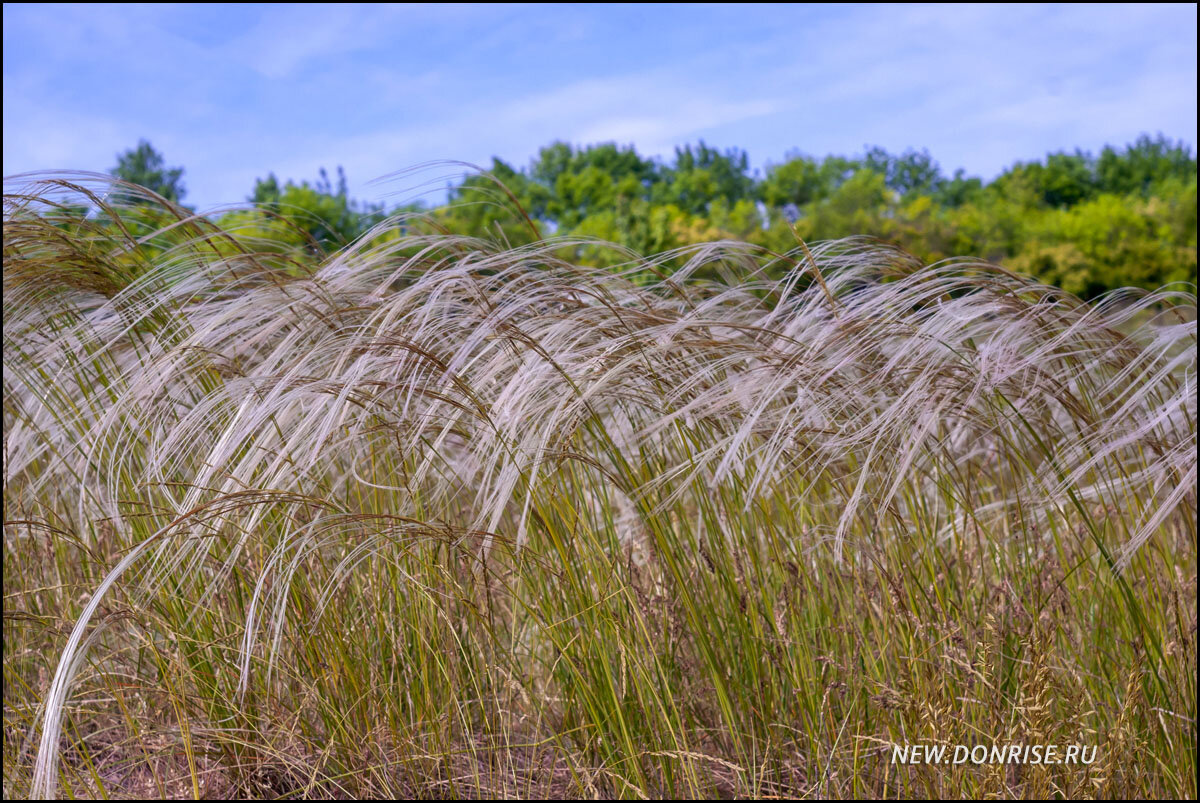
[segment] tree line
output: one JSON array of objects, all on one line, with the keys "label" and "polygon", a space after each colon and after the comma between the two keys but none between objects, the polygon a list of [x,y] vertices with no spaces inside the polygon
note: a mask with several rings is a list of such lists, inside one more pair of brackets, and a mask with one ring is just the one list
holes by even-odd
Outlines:
[{"label": "tree line", "polygon": [[[592,239],[614,242],[641,254],[655,254],[682,246],[719,239],[739,239],[781,252],[794,248],[798,237],[808,242],[861,234],[894,243],[928,262],[954,256],[974,256],[997,262],[1088,298],[1125,285],[1153,289],[1174,281],[1196,282],[1197,206],[1197,161],[1189,145],[1160,136],[1144,135],[1122,147],[1107,146],[1098,154],[1082,151],[1049,153],[1042,159],[1014,164],[989,182],[959,170],[948,176],[926,149],[892,153],[874,146],[857,155],[815,157],[796,151],[758,171],[752,170],[746,150],[714,148],[703,142],[678,147],[670,160],[653,159],[613,143],[579,146],[554,141],[523,169],[496,158],[486,173],[470,175],[449,188],[447,202],[427,208],[417,204],[391,209],[350,199],[341,167],[335,184],[322,168],[318,181],[281,181],[272,174],[257,180],[248,198],[257,207],[224,214],[218,222],[297,247],[333,248],[350,242],[393,213],[413,212],[412,227],[497,238],[513,247],[550,234],[573,237],[572,259],[603,266],[623,260],[619,252],[590,244]],[[161,156],[145,141],[119,157],[114,175],[148,187],[176,203],[184,197],[181,168],[167,168]]]}]

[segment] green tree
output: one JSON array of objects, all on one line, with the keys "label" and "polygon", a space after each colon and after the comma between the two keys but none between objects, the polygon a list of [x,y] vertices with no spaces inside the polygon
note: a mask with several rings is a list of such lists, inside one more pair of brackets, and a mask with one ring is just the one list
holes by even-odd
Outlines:
[{"label": "green tree", "polygon": [[884,177],[886,186],[902,197],[910,197],[915,194],[931,194],[937,190],[943,179],[939,165],[926,150],[919,151],[910,149],[899,155],[891,154],[881,147],[876,146],[868,149],[862,163],[864,168],[875,171]]},{"label": "green tree", "polygon": [[180,167],[165,167],[164,158],[147,140],[141,139],[136,147],[117,155],[117,164],[111,171],[112,175],[123,180],[146,188],[174,203],[180,203],[186,192],[182,180],[184,169]]},{"label": "green tree", "polygon": [[805,240],[821,240],[861,234],[886,238],[894,226],[888,216],[890,195],[884,176],[878,172],[864,167],[838,186],[826,199],[810,204],[797,224],[797,229]]},{"label": "green tree", "polygon": [[505,246],[514,246],[531,242],[541,237],[542,231],[537,225],[537,219],[544,219],[545,211],[553,199],[549,190],[499,158],[494,158],[490,171],[469,175],[457,186],[450,189],[448,203],[435,214],[441,227],[454,233],[493,239]]},{"label": "green tree", "polygon": [[1155,139],[1144,134],[1134,143],[1119,151],[1110,146],[1104,148],[1097,163],[1098,183],[1101,191],[1122,194],[1134,193],[1148,195],[1155,184],[1173,178],[1185,181],[1195,178],[1197,171],[1197,162],[1186,143],[1173,141],[1159,134]]},{"label": "green tree", "polygon": [[979,197],[983,188],[983,181],[977,177],[968,177],[964,169],[958,168],[950,179],[944,180],[934,192],[935,201],[944,207],[955,208]]},{"label": "green tree", "polygon": [[1066,208],[1094,197],[1098,190],[1095,168],[1095,160],[1088,154],[1078,150],[1072,154],[1061,152],[1048,154],[1044,163],[1040,162],[1018,163],[998,177],[994,185],[1004,194],[1015,199],[1020,198],[1027,193],[1031,194],[1033,202],[1055,208]]},{"label": "green tree", "polygon": [[653,161],[643,158],[631,147],[621,147],[611,142],[577,149],[563,142],[556,142],[541,150],[529,170],[529,184],[524,186],[530,214],[569,228],[599,209],[611,209],[619,196],[627,199],[648,198],[649,187],[659,180],[659,168]]},{"label": "green tree", "polygon": [[707,212],[711,203],[719,198],[732,205],[742,199],[752,197],[755,190],[755,182],[749,174],[749,156],[743,149],[730,149],[723,153],[701,141],[694,149],[691,145],[676,148],[674,164],[663,173],[663,180],[653,188],[652,197],[658,203],[673,203],[688,213],[699,214]]},{"label": "green tree", "polygon": [[762,184],[761,194],[764,202],[771,207],[782,207],[789,204],[800,206],[822,197],[825,191],[820,170],[816,161],[797,153],[792,155],[783,163],[768,166],[766,176]]},{"label": "green tree", "polygon": [[[298,183],[289,181],[281,186],[273,172],[264,179],[257,179],[249,199],[260,211],[251,215],[267,212],[268,216],[281,222],[292,232],[284,235],[288,241],[298,245],[311,239],[323,250],[339,248],[355,240],[385,217],[382,204],[363,204],[349,197],[344,170],[339,165],[337,187],[333,186],[325,169],[321,167],[318,181],[313,186],[306,181]],[[247,223],[243,213],[234,213],[243,216],[229,219]]]},{"label": "green tree", "polygon": [[1195,279],[1195,252],[1171,243],[1162,237],[1164,221],[1157,219],[1153,205],[1112,194],[1104,194],[1070,209],[1057,210],[1031,225],[1030,237],[1022,250],[1011,262],[1014,267],[1081,295],[1094,296],[1110,288],[1132,286],[1154,289],[1170,281]]}]

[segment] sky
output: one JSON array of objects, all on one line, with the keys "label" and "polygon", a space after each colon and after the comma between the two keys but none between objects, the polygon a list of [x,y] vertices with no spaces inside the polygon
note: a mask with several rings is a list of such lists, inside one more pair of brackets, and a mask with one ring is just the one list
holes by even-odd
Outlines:
[{"label": "sky", "polygon": [[148,138],[170,165],[185,167],[186,202],[203,210],[244,202],[258,177],[315,181],[320,167],[344,166],[352,195],[370,201],[438,200],[454,167],[395,174],[439,159],[488,165],[494,155],[522,168],[549,142],[633,144],[641,154],[671,159],[675,146],[702,140],[718,148],[743,147],[758,171],[792,153],[853,155],[874,144],[895,152],[926,147],[948,173],[959,167],[988,179],[1016,161],[1040,158],[1050,151],[1125,145],[1143,132],[1161,133],[1195,147],[1197,128],[1197,10],[1195,5],[716,5],[710,6],[486,5],[356,6],[347,4],[70,6],[6,4],[3,9],[3,175],[56,168],[109,172],[119,153]]}]

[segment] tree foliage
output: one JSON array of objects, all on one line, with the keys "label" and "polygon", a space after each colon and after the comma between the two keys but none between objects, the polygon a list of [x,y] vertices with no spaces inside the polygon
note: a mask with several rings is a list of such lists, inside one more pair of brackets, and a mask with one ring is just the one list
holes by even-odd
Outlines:
[{"label": "tree foliage", "polygon": [[127,182],[141,186],[154,192],[173,203],[180,203],[186,193],[182,180],[184,169],[180,167],[166,167],[163,155],[154,148],[149,141],[141,139],[136,147],[117,155],[117,165],[109,171],[115,176]]},{"label": "tree foliage", "polygon": [[292,246],[303,246],[312,250],[329,251],[349,244],[386,217],[383,204],[364,204],[349,197],[344,170],[339,165],[337,185],[333,186],[325,169],[321,168],[316,183],[287,181],[281,185],[274,173],[257,180],[248,200],[255,205],[252,210],[229,213],[223,219],[223,224],[261,235],[264,239],[280,241]]},{"label": "tree foliage", "polygon": [[[490,176],[471,176],[454,189],[439,219],[452,231],[503,237],[511,244],[531,241],[535,236],[514,207],[528,214],[540,232],[610,240],[644,255],[713,239],[740,239],[783,252],[794,247],[797,234],[808,241],[862,234],[898,244],[926,261],[967,254],[1000,262],[1087,297],[1121,286],[1157,287],[1172,281],[1196,281],[1196,160],[1188,145],[1147,134],[1123,148],[1106,147],[1098,157],[1082,150],[1054,152],[1039,160],[1016,163],[988,183],[959,169],[949,176],[926,149],[892,153],[879,146],[867,147],[861,155],[815,157],[796,150],[760,173],[750,169],[748,153],[739,149],[721,150],[702,142],[677,148],[671,161],[643,157],[632,147],[610,143],[580,147],[558,141],[542,149],[526,170],[495,160]],[[578,244],[573,259],[613,260],[613,252]],[[512,197],[497,188],[502,182]]]},{"label": "tree foliage", "polygon": [[[640,155],[633,146],[605,143],[579,146],[558,140],[542,148],[526,168],[495,158],[487,172],[469,175],[449,189],[447,203],[425,213],[425,225],[439,230],[493,239],[509,246],[528,244],[552,234],[568,236],[573,259],[606,265],[619,258],[617,251],[589,246],[589,238],[615,242],[638,254],[652,254],[715,239],[738,239],[784,253],[795,246],[797,235],[808,242],[861,234],[900,245],[925,261],[967,255],[999,262],[1086,297],[1124,286],[1154,288],[1173,281],[1196,282],[1197,161],[1189,146],[1162,136],[1144,135],[1122,148],[1107,146],[1097,156],[1079,149],[1049,153],[1043,159],[1016,163],[989,182],[959,169],[948,176],[928,151],[911,149],[896,154],[874,145],[860,155],[815,157],[795,149],[760,172],[751,169],[748,152],[738,148],[720,149],[703,142],[678,147],[669,161]],[[385,207],[351,200],[341,167],[335,185],[322,168],[318,181],[280,181],[273,173],[257,181],[249,197],[255,208],[226,214],[221,221],[286,247],[328,250],[352,243],[385,217]],[[183,195],[182,168],[165,168],[162,156],[144,141],[121,156],[115,174],[177,202]]]}]

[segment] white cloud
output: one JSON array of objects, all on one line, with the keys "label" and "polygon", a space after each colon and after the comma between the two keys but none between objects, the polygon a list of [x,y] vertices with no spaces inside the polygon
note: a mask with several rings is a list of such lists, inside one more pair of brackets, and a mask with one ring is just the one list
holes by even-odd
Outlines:
[{"label": "white cloud", "polygon": [[1196,141],[1196,7],[953,6],[703,7],[688,11],[643,7],[315,6],[205,7],[146,6],[49,8],[4,6],[4,171],[44,168],[107,169],[117,152],[148,136],[172,164],[184,164],[191,200],[201,205],[241,200],[256,177],[273,170],[282,178],[313,179],[319,166],[345,165],[353,192],[379,195],[363,182],[432,159],[461,159],[487,165],[494,153],[519,166],[550,141],[633,143],[644,154],[669,156],[675,145],[704,137],[717,146],[744,146],[760,164],[797,147],[814,154],[855,152],[868,142],[894,149],[926,146],[943,165],[987,174],[1052,149],[1127,141],[1144,129]]}]

